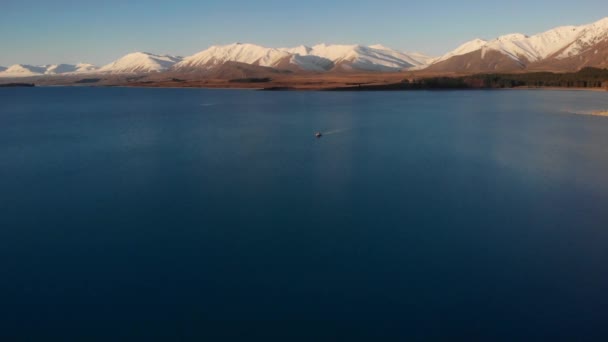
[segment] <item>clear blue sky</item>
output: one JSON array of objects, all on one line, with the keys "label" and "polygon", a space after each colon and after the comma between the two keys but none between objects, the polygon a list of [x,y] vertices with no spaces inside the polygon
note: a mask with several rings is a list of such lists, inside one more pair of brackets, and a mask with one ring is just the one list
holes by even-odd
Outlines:
[{"label": "clear blue sky", "polygon": [[608,16],[608,0],[553,0],[537,1],[507,0],[498,4],[494,1],[464,0],[404,1],[332,0],[161,0],[0,0],[0,65],[5,66],[17,63],[33,64],[89,62],[102,65],[132,51],[145,51],[162,54],[190,55],[214,44],[226,44],[238,41],[276,47],[304,44],[311,45],[322,42],[337,43],[383,44],[398,49],[437,55],[444,53],[473,38],[493,38],[499,35],[514,32],[533,34],[561,25],[589,23]]}]

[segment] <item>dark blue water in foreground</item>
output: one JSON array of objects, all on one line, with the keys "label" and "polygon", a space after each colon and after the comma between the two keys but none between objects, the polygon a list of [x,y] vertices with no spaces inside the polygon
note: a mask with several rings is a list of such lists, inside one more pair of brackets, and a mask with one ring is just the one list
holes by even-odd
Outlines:
[{"label": "dark blue water in foreground", "polygon": [[[0,341],[108,341],[255,340],[259,338],[294,340],[540,340],[606,340],[608,333],[608,118],[576,115],[567,112],[608,108],[608,93],[556,91],[493,91],[336,93],[155,89],[34,88],[0,89]],[[317,130],[334,132],[318,140],[312,135]]]}]

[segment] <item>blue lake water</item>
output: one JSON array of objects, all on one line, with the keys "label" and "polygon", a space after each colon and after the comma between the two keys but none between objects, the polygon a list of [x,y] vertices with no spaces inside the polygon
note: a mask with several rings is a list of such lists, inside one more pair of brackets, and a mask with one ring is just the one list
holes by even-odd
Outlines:
[{"label": "blue lake water", "polygon": [[[0,341],[108,341],[255,340],[259,338],[292,340],[520,340],[606,340],[608,333],[608,118],[571,114],[577,111],[608,109],[608,92],[540,91],[342,92],[268,92],[223,90],[93,88],[0,89]],[[321,139],[314,138],[314,131],[329,132]]]}]

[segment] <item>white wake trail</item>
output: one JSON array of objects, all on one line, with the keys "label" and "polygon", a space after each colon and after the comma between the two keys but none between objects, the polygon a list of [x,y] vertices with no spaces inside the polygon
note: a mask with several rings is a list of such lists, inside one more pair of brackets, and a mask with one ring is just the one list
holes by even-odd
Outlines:
[{"label": "white wake trail", "polygon": [[329,135],[342,133],[348,131],[349,131],[353,128],[344,128],[342,129],[338,129],[322,132],[323,135]]},{"label": "white wake trail", "polygon": [[604,110],[590,110],[592,111],[586,110],[565,110],[566,113],[581,115],[601,116],[608,116],[608,111]]}]

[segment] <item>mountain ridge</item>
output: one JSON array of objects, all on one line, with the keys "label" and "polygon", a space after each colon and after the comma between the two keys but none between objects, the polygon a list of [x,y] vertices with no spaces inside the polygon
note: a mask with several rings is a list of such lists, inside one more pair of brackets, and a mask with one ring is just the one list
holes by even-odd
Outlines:
[{"label": "mountain ridge", "polygon": [[413,71],[474,73],[479,72],[548,71],[566,72],[589,67],[608,67],[608,17],[592,23],[578,26],[560,26],[531,36],[520,33],[505,34],[490,40],[477,38],[464,43],[442,56],[432,57],[419,53],[403,52],[378,44],[368,46],[355,44],[319,44],[312,46],[301,45],[289,48],[271,48],[249,43],[237,43],[213,46],[187,57],[160,55],[144,52],[133,52],[99,68],[90,64],[59,64],[38,66],[23,64],[17,64],[4,68],[0,66],[0,77],[8,78],[89,74],[121,75],[126,74],[181,73],[213,74],[213,69],[223,68],[221,74],[231,74],[228,69],[238,66],[243,70],[242,64],[250,65],[247,72],[257,74],[268,68],[291,72],[314,73],[337,72],[341,73],[358,72],[390,72]]},{"label": "mountain ridge", "polygon": [[[603,42],[608,42],[608,17],[590,24],[575,26],[561,26],[530,36],[519,33],[506,34],[491,40],[476,39],[465,43],[459,47],[436,59],[425,69],[433,71],[466,71],[477,72],[500,71],[510,71],[514,69],[528,70],[555,69],[562,68],[564,72],[580,69],[586,66],[603,66],[608,64],[608,49],[602,46]],[[559,61],[583,55],[590,50],[594,50],[594,54],[601,54],[605,60],[595,60],[589,64],[589,57],[576,63],[564,63]],[[511,63],[504,59],[505,56],[511,59]],[[487,57],[491,51],[491,58]],[[601,50],[593,47],[601,47]]]}]

